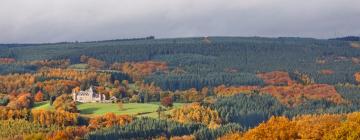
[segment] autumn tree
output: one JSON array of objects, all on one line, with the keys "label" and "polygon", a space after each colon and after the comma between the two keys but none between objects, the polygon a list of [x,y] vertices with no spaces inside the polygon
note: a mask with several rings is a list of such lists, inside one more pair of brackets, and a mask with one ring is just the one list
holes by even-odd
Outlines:
[{"label": "autumn tree", "polygon": [[13,109],[31,108],[33,105],[33,100],[30,93],[21,93],[20,95],[16,97],[16,99],[10,101],[8,105],[7,106]]},{"label": "autumn tree", "polygon": [[257,86],[232,86],[226,87],[225,85],[221,85],[214,88],[214,93],[218,96],[233,96],[239,94],[245,94],[252,93],[254,91],[259,89],[259,87]]},{"label": "autumn tree", "polygon": [[89,58],[87,62],[87,63],[91,68],[96,69],[101,69],[105,67],[106,63],[106,62],[93,58]]},{"label": "autumn tree", "polygon": [[52,132],[49,133],[46,139],[51,140],[62,140],[60,139],[67,140],[72,140],[83,139],[85,136],[90,130],[86,126],[83,126],[79,127],[66,127],[65,129],[59,130]]},{"label": "autumn tree", "polygon": [[71,112],[78,112],[76,105],[76,103],[72,98],[72,96],[64,94],[65,95],[62,95],[56,98],[56,99],[53,104],[55,109],[58,110],[66,111]]},{"label": "autumn tree", "polygon": [[223,136],[217,139],[218,140],[241,140],[242,136],[242,134],[238,132],[239,133],[230,133]]},{"label": "autumn tree", "polygon": [[270,118],[267,122],[262,123],[258,126],[246,132],[240,139],[282,139],[286,140],[289,139],[350,139],[360,139],[359,113],[352,113],[347,115],[339,114],[335,114],[331,115],[327,114],[319,115],[309,115],[299,116],[292,119],[285,117],[274,117]]},{"label": "autumn tree", "polygon": [[293,121],[292,123],[288,118],[284,117],[271,117],[270,120],[265,123],[260,124],[259,126],[253,129],[252,129],[245,133],[243,138],[246,139],[277,139],[282,140],[297,139],[301,138],[298,135],[297,130]]},{"label": "autumn tree", "polygon": [[165,107],[172,107],[173,105],[173,99],[169,96],[167,97],[165,97],[161,99],[161,105],[163,105]]},{"label": "autumn tree", "polygon": [[[340,126],[334,127],[326,132],[323,138],[324,139],[328,140],[333,139],[343,139],[352,140],[356,140],[360,139],[360,113],[358,112],[354,112],[356,113],[351,113],[346,116],[346,120],[341,122]],[[343,118],[342,120],[344,120]],[[340,122],[339,120],[338,122]]]},{"label": "autumn tree", "polygon": [[200,91],[198,91],[194,88],[192,88],[187,90],[181,91],[177,91],[180,93],[178,93],[183,101],[188,102],[198,102],[202,101],[205,97],[206,95]]},{"label": "autumn tree", "polygon": [[40,91],[36,93],[34,97],[35,102],[39,102],[43,101],[43,93]]},{"label": "autumn tree", "polygon": [[300,83],[304,85],[308,85],[316,83],[313,81],[315,80],[311,78],[308,74],[299,72],[300,71],[296,71],[292,73],[291,74],[292,78]]},{"label": "autumn tree", "polygon": [[49,127],[50,126],[54,125],[65,126],[71,126],[78,125],[79,123],[79,114],[77,113],[73,113],[61,110],[52,111],[44,110],[32,110],[31,113],[32,119],[30,120],[34,123],[40,124],[40,125]]},{"label": "autumn tree", "polygon": [[119,63],[115,63],[110,67],[115,70],[119,70],[129,75],[135,80],[141,80],[142,78],[151,74],[158,71],[164,72],[168,71],[168,67],[166,62],[156,61],[145,61],[141,62],[131,62]]},{"label": "autumn tree", "polygon": [[274,71],[270,72],[262,73],[257,74],[258,77],[264,80],[265,83],[269,85],[290,85],[294,83],[294,82],[290,77],[288,73],[289,72],[279,71]]},{"label": "autumn tree", "polygon": [[30,115],[30,111],[29,110],[25,108],[26,109],[13,109],[8,107],[4,107],[0,106],[0,120],[18,119],[29,119]]},{"label": "autumn tree", "polygon": [[354,75],[355,80],[359,83],[360,83],[360,72],[356,72]]},{"label": "autumn tree", "polygon": [[97,129],[105,127],[110,128],[108,127],[119,126],[123,126],[133,121],[133,118],[131,116],[125,115],[117,115],[113,113],[106,113],[106,114],[102,116],[98,116],[90,119],[89,124],[89,128],[92,129]]},{"label": "autumn tree", "polygon": [[171,119],[183,123],[188,123],[192,122],[201,123],[207,125],[209,126],[207,127],[215,128],[219,126],[221,122],[221,120],[219,116],[217,111],[210,109],[211,108],[201,106],[199,103],[191,103],[193,104],[185,105],[183,107],[173,110],[170,116],[171,116]]}]

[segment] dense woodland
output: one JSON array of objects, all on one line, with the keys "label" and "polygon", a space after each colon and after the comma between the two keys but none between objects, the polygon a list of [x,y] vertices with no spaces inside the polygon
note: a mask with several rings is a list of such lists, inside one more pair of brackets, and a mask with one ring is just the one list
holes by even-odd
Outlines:
[{"label": "dense woodland", "polygon": [[[249,37],[222,37],[159,39],[153,37],[87,42],[72,42],[40,44],[0,44],[0,131],[0,139],[122,139],[171,139],[175,140],[206,139],[348,139],[360,139],[360,63],[360,42],[351,38],[324,40],[308,38],[271,38]],[[140,113],[136,115],[108,113],[96,116],[84,115],[78,108],[79,103],[73,101],[71,93],[95,87],[95,91],[109,99],[116,96],[116,101],[109,103],[122,108],[125,103],[159,103],[156,118],[142,117]],[[35,104],[49,102],[52,110],[34,109]],[[175,108],[173,103],[185,103],[182,107]]]}]

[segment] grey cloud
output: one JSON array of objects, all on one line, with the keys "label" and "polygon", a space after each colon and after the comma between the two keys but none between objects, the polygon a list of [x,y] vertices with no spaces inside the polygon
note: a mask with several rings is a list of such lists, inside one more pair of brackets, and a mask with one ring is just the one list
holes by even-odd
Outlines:
[{"label": "grey cloud", "polygon": [[268,36],[272,37],[283,36],[295,36],[325,38],[334,37],[334,34],[341,35],[360,35],[360,0],[303,0],[301,1],[289,0],[179,0],[62,0],[0,0],[0,43],[21,42],[39,42],[80,41],[138,37],[153,35],[157,37],[177,37],[200,36]]}]

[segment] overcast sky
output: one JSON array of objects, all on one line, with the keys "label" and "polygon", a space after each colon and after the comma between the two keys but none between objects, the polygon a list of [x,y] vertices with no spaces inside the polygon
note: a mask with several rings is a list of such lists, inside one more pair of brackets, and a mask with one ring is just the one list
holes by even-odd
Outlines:
[{"label": "overcast sky", "polygon": [[360,0],[0,0],[0,43],[23,42],[41,42],[82,41],[110,39],[138,37],[153,35],[158,38],[204,36],[260,36],[275,37],[282,36],[328,38],[334,37],[336,35],[340,36],[351,35],[360,35]]}]

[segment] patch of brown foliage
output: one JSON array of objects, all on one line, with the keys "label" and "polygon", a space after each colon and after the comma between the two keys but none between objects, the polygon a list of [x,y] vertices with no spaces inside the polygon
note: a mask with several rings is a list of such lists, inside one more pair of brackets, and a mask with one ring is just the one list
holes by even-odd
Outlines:
[{"label": "patch of brown foliage", "polygon": [[360,72],[356,72],[354,75],[355,79],[359,84],[360,82]]},{"label": "patch of brown foliage", "polygon": [[[18,93],[20,94],[15,94],[11,96],[8,97],[10,97],[10,101],[7,105],[7,107],[14,109],[20,109],[27,108],[27,109],[31,108],[33,104],[33,100],[30,93]],[[16,95],[18,96],[13,96]]]},{"label": "patch of brown foliage", "polygon": [[80,58],[80,62],[85,63],[87,63],[90,67],[92,69],[101,69],[105,67],[106,66],[106,62],[104,61],[98,60],[98,59],[83,55]]},{"label": "patch of brown foliage", "polygon": [[114,70],[118,70],[122,71],[127,74],[128,74],[135,80],[139,80],[145,76],[151,75],[153,73],[157,71],[168,71],[168,67],[166,62],[156,61],[145,61],[141,62],[132,62],[118,63],[114,63],[111,68]]},{"label": "patch of brown foliage", "polygon": [[324,75],[331,75],[335,73],[336,72],[330,69],[325,69],[321,70],[318,72]]},{"label": "patch of brown foliage", "polygon": [[70,140],[83,139],[86,134],[90,131],[87,127],[83,126],[79,127],[66,127],[66,128],[62,130],[58,130],[54,132],[50,132],[47,136],[47,139],[50,140],[61,140],[59,139],[66,140]]},{"label": "patch of brown foliage", "polygon": [[295,83],[290,77],[288,73],[287,72],[279,71],[272,71],[274,72],[261,73],[257,74],[258,77],[264,80],[264,82],[268,85],[291,85]]},{"label": "patch of brown foliage", "polygon": [[343,98],[341,96],[336,90],[334,86],[325,84],[316,84],[304,85],[298,84],[294,84],[290,86],[268,86],[261,89],[260,90],[261,93],[269,94],[275,97],[281,102],[290,106],[292,106],[297,105],[301,103],[306,99],[311,99],[316,100],[323,99],[336,103],[343,103],[345,102]]},{"label": "patch of brown foliage", "polygon": [[0,58],[0,64],[6,64],[15,63],[16,61],[16,59],[12,58]]},{"label": "patch of brown foliage", "polygon": [[70,59],[64,59],[62,60],[41,60],[31,61],[30,64],[32,64],[42,67],[58,68],[65,68],[69,66],[71,64]]},{"label": "patch of brown foliage", "polygon": [[257,86],[234,86],[226,87],[225,85],[221,85],[219,86],[214,88],[214,93],[218,96],[231,96],[242,93],[249,93],[255,90],[259,89],[259,87]]},{"label": "patch of brown foliage", "polygon": [[307,100],[317,100],[324,99],[338,104],[343,103],[347,103],[336,90],[334,86],[325,84],[311,84],[307,85],[299,84],[293,84],[288,86],[279,86],[269,85],[264,87],[252,86],[233,86],[227,87],[223,85],[214,88],[214,93],[218,96],[233,96],[239,94],[244,94],[251,93],[254,91],[258,91],[263,94],[269,94],[273,96],[277,99],[282,103],[291,107],[298,105],[302,103]]}]

